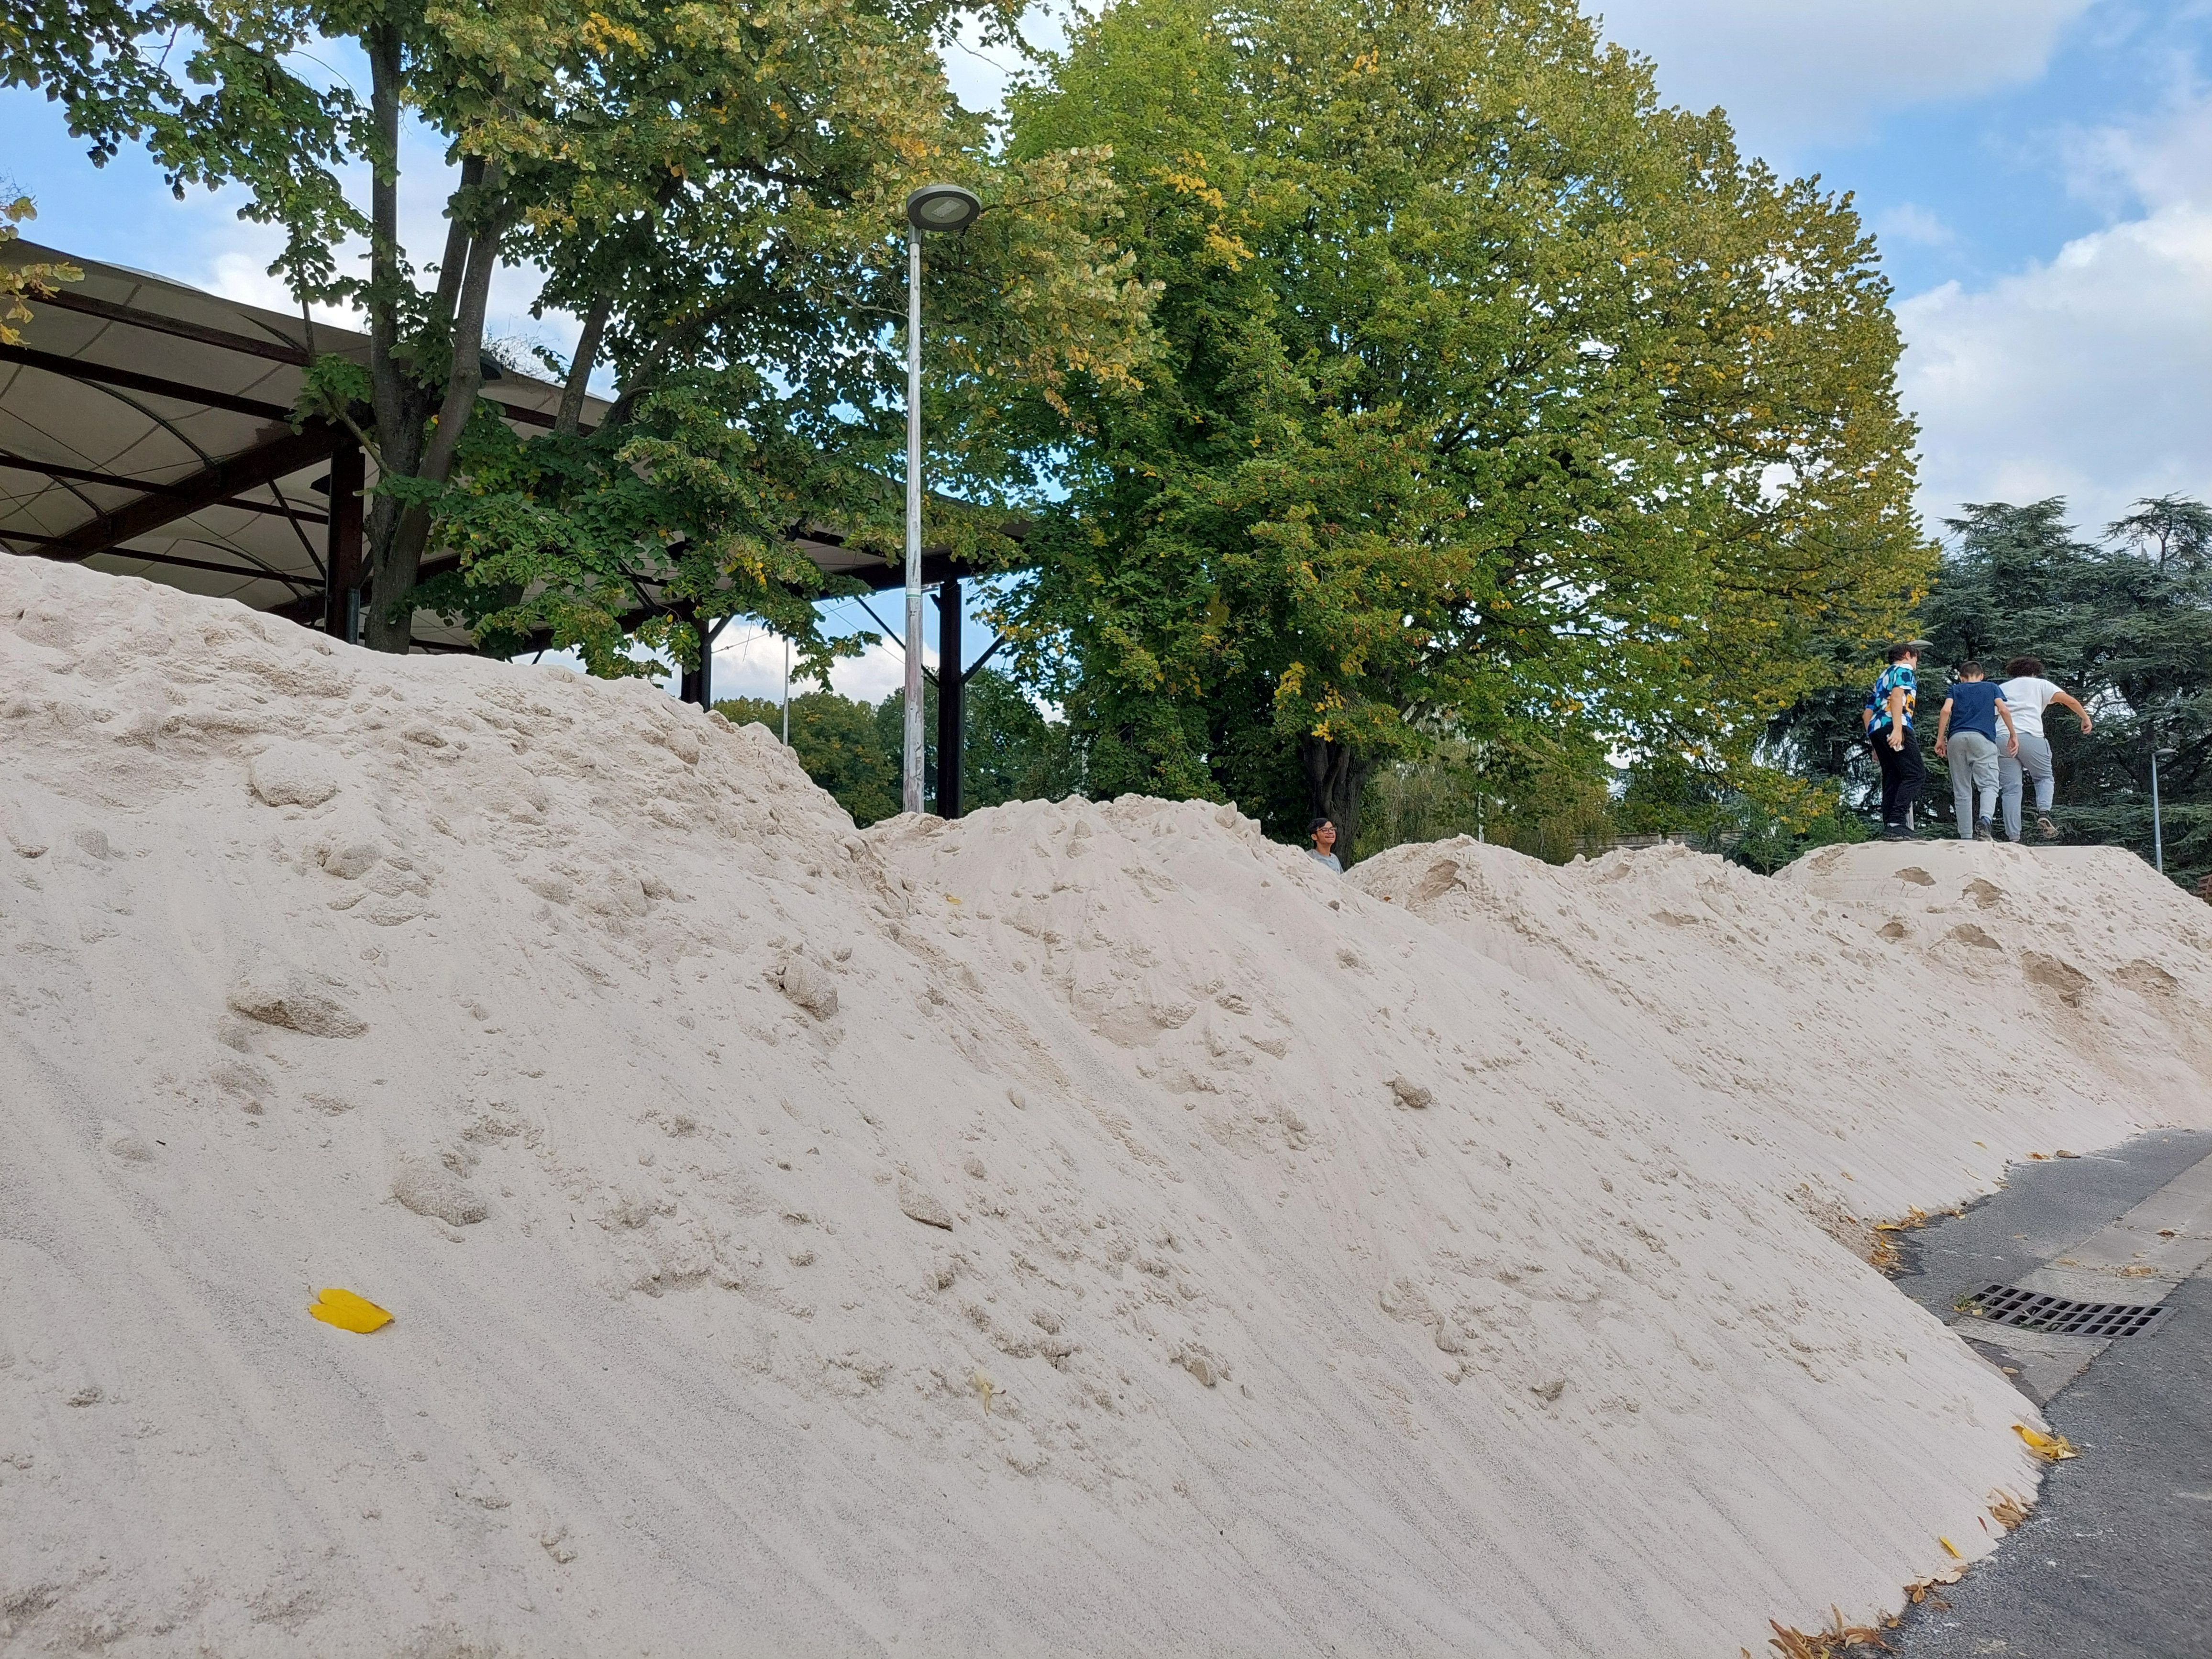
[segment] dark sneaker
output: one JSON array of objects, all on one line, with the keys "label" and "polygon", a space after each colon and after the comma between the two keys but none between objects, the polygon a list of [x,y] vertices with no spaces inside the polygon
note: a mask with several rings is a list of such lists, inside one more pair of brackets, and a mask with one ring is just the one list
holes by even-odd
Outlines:
[{"label": "dark sneaker", "polygon": [[1882,839],[1887,842],[1900,842],[1912,839],[1911,832],[1905,829],[1895,826],[1886,826],[1882,833]]},{"label": "dark sneaker", "polygon": [[1993,842],[1995,838],[1990,820],[1984,818],[1977,822],[1973,838],[1978,842]]}]

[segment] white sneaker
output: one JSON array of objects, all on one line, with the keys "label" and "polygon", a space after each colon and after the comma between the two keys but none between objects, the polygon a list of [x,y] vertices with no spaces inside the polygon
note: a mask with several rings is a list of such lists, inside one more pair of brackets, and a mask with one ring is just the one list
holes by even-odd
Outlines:
[{"label": "white sneaker", "polygon": [[2046,815],[2039,813],[2036,818],[2036,823],[2039,833],[2046,839],[2056,839],[2060,833],[2058,828],[2052,819]]}]

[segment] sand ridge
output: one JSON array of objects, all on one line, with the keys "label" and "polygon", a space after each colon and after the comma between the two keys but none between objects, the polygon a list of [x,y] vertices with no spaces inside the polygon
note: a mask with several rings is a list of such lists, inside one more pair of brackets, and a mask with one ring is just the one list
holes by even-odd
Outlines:
[{"label": "sand ridge", "polygon": [[[228,605],[54,565],[0,567],[0,1650],[172,1654],[1732,1653],[1785,1624],[1895,1606],[1903,1583],[1990,1547],[1990,1493],[2033,1491],[2017,1394],[1852,1255],[1841,1224],[1984,1191],[2008,1158],[2212,1117],[2202,1059],[2129,1057],[2203,990],[2200,924],[2116,865],[2084,866],[2087,909],[2147,916],[2130,938],[2034,947],[2094,983],[2043,1018],[1994,963],[2036,919],[1947,887],[1868,899],[1847,860],[1768,882],[1673,851],[1552,871],[1485,848],[1403,848],[1340,881],[1229,810],[1191,802],[1037,803],[857,830],[767,733],[554,670],[370,655]],[[2003,1036],[1984,1098],[1949,1105],[1863,1072],[1865,985],[1954,986]],[[307,1316],[318,1285],[350,1287],[398,1316],[365,1338]],[[1947,943],[1964,902],[1998,947]]]},{"label": "sand ridge", "polygon": [[1679,847],[1662,847],[1556,868],[1462,838],[1390,852],[1356,869],[1352,879],[1516,968],[1708,1091],[1707,1127],[1771,1160],[1771,1178],[1871,1219],[1901,1215],[1954,1178],[1963,1194],[1987,1191],[2011,1158],[2108,1146],[2158,1121],[2200,1120],[2212,1071],[2212,1042],[2197,1012],[2212,1002],[2212,913],[2118,848],[2024,848],[1960,842],[1872,842],[1820,851],[1770,879]]}]

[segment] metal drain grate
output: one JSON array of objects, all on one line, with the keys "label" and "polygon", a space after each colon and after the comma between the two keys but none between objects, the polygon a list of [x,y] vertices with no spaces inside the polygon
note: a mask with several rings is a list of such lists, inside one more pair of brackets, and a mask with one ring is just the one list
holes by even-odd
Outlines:
[{"label": "metal drain grate", "polygon": [[2112,1338],[2139,1334],[2148,1328],[2164,1311],[2163,1306],[2079,1302],[2001,1285],[1987,1285],[1972,1297],[1978,1316],[1999,1324],[2051,1333]]}]

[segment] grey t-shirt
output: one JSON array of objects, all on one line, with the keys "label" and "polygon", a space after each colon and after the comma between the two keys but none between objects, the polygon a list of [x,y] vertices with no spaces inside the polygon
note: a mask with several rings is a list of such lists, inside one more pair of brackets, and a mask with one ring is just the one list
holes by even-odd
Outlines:
[{"label": "grey t-shirt", "polygon": [[1316,849],[1308,849],[1308,856],[1332,871],[1341,874],[1343,866],[1334,854],[1324,854]]}]

